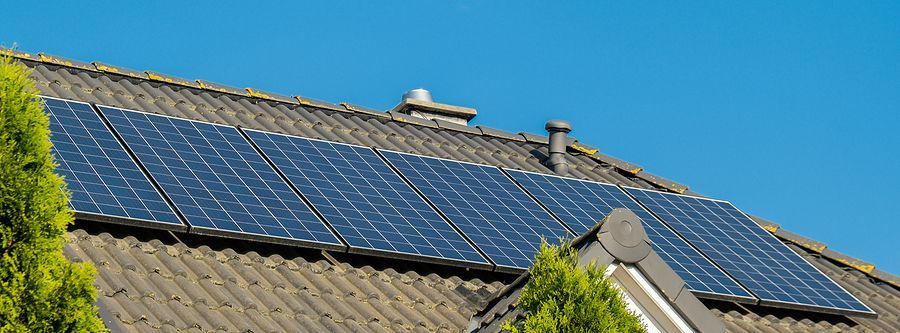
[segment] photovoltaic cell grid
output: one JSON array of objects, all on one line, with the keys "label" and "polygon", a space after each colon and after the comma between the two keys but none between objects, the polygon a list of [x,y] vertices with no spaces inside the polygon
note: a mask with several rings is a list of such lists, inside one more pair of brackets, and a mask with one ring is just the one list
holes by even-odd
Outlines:
[{"label": "photovoltaic cell grid", "polygon": [[568,231],[497,168],[487,166],[387,151],[382,151],[383,155],[458,227],[498,266],[517,268],[529,268],[539,247],[542,236],[553,243],[562,237],[573,237]]},{"label": "photovoltaic cell grid", "polygon": [[312,204],[348,243],[351,247],[485,264],[489,263],[469,243],[444,220],[370,148],[341,144],[257,131],[245,131],[261,150]]},{"label": "photovoltaic cell grid", "polygon": [[63,176],[72,195],[70,203],[75,211],[170,225],[183,225],[170,207],[105,125],[89,104],[43,97],[50,118],[51,140],[55,157],[58,164],[56,171]]},{"label": "photovoltaic cell grid", "polygon": [[221,232],[242,233],[313,243],[336,245],[342,244],[263,159],[235,128],[100,106],[101,111],[135,154],[172,200],[177,208],[192,226]]},{"label": "photovoltaic cell grid", "polygon": [[685,282],[689,289],[704,293],[718,294],[755,300],[753,296],[667,227],[650,214],[619,188],[614,185],[514,170],[506,170],[513,178],[572,229],[581,234],[587,231],[604,218],[615,208],[628,208],[640,217],[655,250],[663,259]]},{"label": "photovoltaic cell grid", "polygon": [[706,255],[764,302],[790,304],[852,312],[873,313],[869,308],[767,232],[731,204],[727,202],[632,188],[626,190]]}]

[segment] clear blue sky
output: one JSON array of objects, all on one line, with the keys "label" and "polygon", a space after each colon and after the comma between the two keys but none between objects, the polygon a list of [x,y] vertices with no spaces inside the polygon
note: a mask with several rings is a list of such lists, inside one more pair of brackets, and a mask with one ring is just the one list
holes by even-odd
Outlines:
[{"label": "clear blue sky", "polygon": [[900,275],[900,63],[900,2],[714,2],[677,5],[666,2],[631,5],[611,3],[423,2],[309,4],[277,6],[193,1],[167,5],[44,3],[40,5],[20,1],[4,5],[6,14],[0,24],[0,43],[33,52],[42,51],[85,61],[97,60],[141,70],[148,69],[183,77],[339,102],[347,101],[383,110],[394,106],[406,89],[426,86],[439,102],[476,107],[479,113],[473,122],[514,132],[543,132],[543,123],[551,117],[571,120],[576,138],[655,173],[690,186],[694,191],[734,202],[739,208],[783,225],[787,229],[826,243],[833,249],[870,261],[885,271]]}]

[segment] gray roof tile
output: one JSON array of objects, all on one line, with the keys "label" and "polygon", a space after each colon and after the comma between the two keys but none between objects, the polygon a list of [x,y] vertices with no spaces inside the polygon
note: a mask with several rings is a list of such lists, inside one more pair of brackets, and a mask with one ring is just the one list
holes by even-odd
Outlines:
[{"label": "gray roof tile", "polygon": [[535,134],[524,132],[517,133],[522,136],[525,140],[525,141],[530,143],[547,144],[549,143],[549,139],[547,136]]},{"label": "gray roof tile", "polygon": [[145,71],[145,72],[150,80],[155,81],[178,85],[188,87],[199,88],[199,84],[195,81],[188,80],[166,74],[156,72],[152,71]]},{"label": "gray roof tile", "polygon": [[106,64],[101,62],[92,62],[96,69],[103,72],[113,74],[121,75],[135,78],[139,78],[143,79],[147,78],[146,73],[118,66]]},{"label": "gray roof tile", "polygon": [[481,135],[481,130],[475,127],[461,125],[440,119],[434,119],[439,128],[443,129],[447,129],[455,131],[477,135]]},{"label": "gray roof tile", "polygon": [[51,55],[41,52],[42,53],[38,53],[38,58],[43,62],[61,66],[75,68],[83,70],[92,71],[98,70],[92,64],[83,62],[76,60],[61,57],[57,56]]},{"label": "gray roof tile", "polygon": [[492,137],[508,139],[518,141],[524,141],[525,138],[517,134],[480,125],[476,126],[476,128],[480,129],[483,135]]}]

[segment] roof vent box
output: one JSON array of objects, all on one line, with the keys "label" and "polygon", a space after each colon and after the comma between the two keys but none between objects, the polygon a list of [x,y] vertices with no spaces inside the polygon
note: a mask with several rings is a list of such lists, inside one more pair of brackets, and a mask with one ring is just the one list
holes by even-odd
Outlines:
[{"label": "roof vent box", "polygon": [[438,119],[461,125],[467,125],[469,121],[477,115],[476,110],[472,108],[436,103],[432,99],[431,93],[427,90],[419,88],[411,90],[404,94],[401,103],[392,109],[391,111],[412,116],[431,120]]}]

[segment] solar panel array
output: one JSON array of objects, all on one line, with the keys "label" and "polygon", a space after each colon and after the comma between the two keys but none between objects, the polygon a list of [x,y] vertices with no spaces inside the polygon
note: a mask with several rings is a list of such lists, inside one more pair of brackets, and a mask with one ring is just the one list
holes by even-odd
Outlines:
[{"label": "solar panel array", "polygon": [[542,236],[551,242],[557,242],[560,238],[573,236],[557,221],[539,206],[498,168],[489,166],[387,151],[380,152],[442,212],[498,266],[523,269],[529,267],[539,247]]},{"label": "solar panel array", "polygon": [[632,188],[625,188],[637,200],[678,232],[764,302],[772,304],[798,305],[852,312],[873,313],[868,307],[770,234],[728,202]]},{"label": "solar panel array", "polygon": [[[842,313],[873,313],[869,308],[767,232],[728,202],[633,188],[621,189],[613,185],[513,170],[507,172],[515,181],[495,167],[381,150],[381,155],[399,172],[399,176],[373,149],[257,131],[244,131],[262,151],[258,152],[237,128],[100,106],[101,113],[126,145],[122,145],[102,118],[89,104],[44,97],[49,114],[54,154],[72,194],[71,206],[78,212],[106,217],[112,221],[170,228],[184,227],[178,212],[195,232],[220,233],[330,249],[346,248],[331,226],[353,251],[416,256],[439,260],[518,269],[529,268],[542,238],[552,241],[574,236],[560,221],[576,233],[584,233],[616,207],[629,208],[641,218],[656,251],[682,277],[690,290],[707,296],[718,295],[737,300],[760,300],[764,304]],[[313,205],[309,208],[300,194]],[[154,182],[166,193],[162,196]]]},{"label": "solar panel array", "polygon": [[315,245],[343,246],[337,238],[266,162],[235,128],[100,106],[101,111],[152,176],[172,200],[194,230],[200,228],[215,233],[254,235]]},{"label": "solar panel array", "polygon": [[353,248],[422,256],[440,259],[485,264],[489,264],[470,244],[439,215],[370,148],[249,130],[247,134],[263,152]]},{"label": "solar panel array", "polygon": [[109,130],[89,104],[50,98],[44,98],[50,121],[52,149],[58,164],[56,171],[63,176],[72,195],[70,204],[75,211],[108,216],[125,219],[131,222],[184,226],[172,209]]},{"label": "solar panel array", "polygon": [[539,201],[578,234],[586,232],[606,216],[615,208],[628,208],[640,217],[653,247],[663,259],[685,282],[692,291],[750,300],[756,300],[753,296],[675,233],[645,210],[636,202],[619,188],[614,185],[514,170],[506,170],[510,175]]}]

